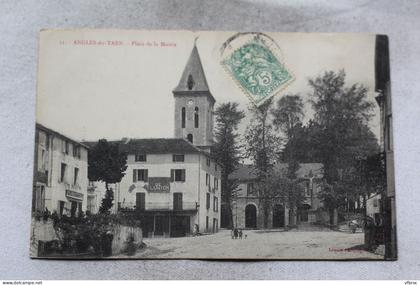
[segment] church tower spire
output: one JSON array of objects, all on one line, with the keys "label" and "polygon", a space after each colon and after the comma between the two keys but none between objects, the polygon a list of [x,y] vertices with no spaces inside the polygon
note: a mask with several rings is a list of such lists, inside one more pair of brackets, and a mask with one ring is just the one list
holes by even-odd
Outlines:
[{"label": "church tower spire", "polygon": [[174,125],[176,138],[185,138],[195,145],[204,148],[209,148],[213,143],[213,111],[215,100],[209,89],[202,64],[197,47],[194,42],[194,45],[177,87],[172,91],[175,99],[175,118]]}]

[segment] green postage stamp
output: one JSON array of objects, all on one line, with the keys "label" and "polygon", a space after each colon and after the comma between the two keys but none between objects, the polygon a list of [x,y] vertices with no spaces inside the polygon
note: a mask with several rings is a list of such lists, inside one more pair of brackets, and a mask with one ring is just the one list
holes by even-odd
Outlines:
[{"label": "green postage stamp", "polygon": [[247,96],[256,106],[260,106],[268,99],[277,94],[294,80],[294,76],[281,60],[279,46],[269,37],[260,33],[246,33],[244,34],[237,34],[226,41],[221,50],[222,56],[221,64]]}]

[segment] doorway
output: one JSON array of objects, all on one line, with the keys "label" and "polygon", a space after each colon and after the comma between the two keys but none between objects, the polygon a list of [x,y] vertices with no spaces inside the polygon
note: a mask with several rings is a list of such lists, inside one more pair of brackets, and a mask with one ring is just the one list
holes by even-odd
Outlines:
[{"label": "doorway", "polygon": [[154,235],[157,236],[163,236],[166,234],[164,233],[169,233],[169,216],[156,216],[155,219],[155,226]]},{"label": "doorway", "polygon": [[277,228],[284,227],[284,224],[285,214],[283,205],[277,204],[275,206],[274,204],[273,211],[272,228]]},{"label": "doorway", "polygon": [[308,222],[309,220],[309,210],[311,207],[311,206],[307,204],[304,204],[300,206],[299,209],[300,222]]},{"label": "doorway", "polygon": [[188,216],[172,216],[171,219],[171,232],[170,236],[173,237],[183,237],[190,233],[190,217]]},{"label": "doorway", "polygon": [[173,210],[176,211],[181,211],[183,208],[183,193],[173,193]]},{"label": "doorway", "polygon": [[257,226],[256,206],[252,204],[248,204],[245,209],[245,227],[248,228],[256,228]]},{"label": "doorway", "polygon": [[71,204],[71,213],[70,211],[71,217],[76,217],[77,208],[78,204],[77,202],[72,201]]}]

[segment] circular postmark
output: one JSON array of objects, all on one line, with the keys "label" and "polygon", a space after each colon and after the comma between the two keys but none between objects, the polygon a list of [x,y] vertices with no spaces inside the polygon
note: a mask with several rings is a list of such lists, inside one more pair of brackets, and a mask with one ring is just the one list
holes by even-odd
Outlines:
[{"label": "circular postmark", "polygon": [[292,72],[284,64],[278,44],[270,37],[262,33],[251,32],[249,33],[237,33],[224,42],[220,50],[221,54],[221,64],[236,84],[248,97],[257,107],[259,106],[288,86],[295,78]]}]

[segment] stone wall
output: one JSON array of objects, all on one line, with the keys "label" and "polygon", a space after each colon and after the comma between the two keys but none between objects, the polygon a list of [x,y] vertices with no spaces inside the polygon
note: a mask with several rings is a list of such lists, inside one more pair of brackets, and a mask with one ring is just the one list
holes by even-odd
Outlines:
[{"label": "stone wall", "polygon": [[113,255],[118,254],[123,254],[126,250],[128,242],[131,236],[134,239],[133,242],[137,247],[141,245],[143,237],[142,234],[142,229],[138,227],[132,227],[120,225],[114,225],[113,230],[112,253]]},{"label": "stone wall", "polygon": [[50,219],[46,221],[42,220],[38,221],[33,218],[32,219],[31,227],[30,244],[30,257],[38,257],[38,251],[39,241],[47,241],[58,240],[58,238],[54,229],[52,220]]},{"label": "stone wall", "polygon": [[[132,236],[133,240],[132,243],[138,248],[142,243],[142,229],[138,227],[131,227],[118,224],[114,224],[112,227],[112,231],[111,234],[113,235],[112,246],[112,255],[124,254],[126,251],[128,242]],[[56,240],[60,240],[53,226],[53,222],[50,218],[46,221],[42,220],[39,221],[33,218],[31,226],[30,249],[30,257],[39,257],[39,242],[47,242]]]}]

